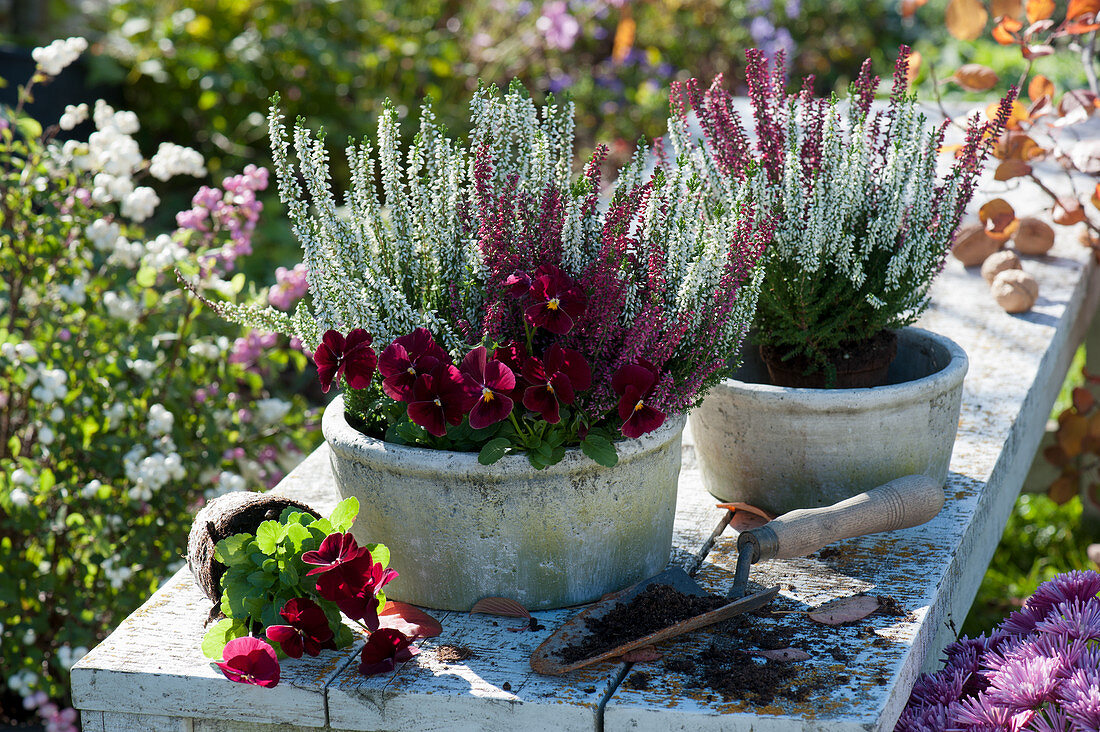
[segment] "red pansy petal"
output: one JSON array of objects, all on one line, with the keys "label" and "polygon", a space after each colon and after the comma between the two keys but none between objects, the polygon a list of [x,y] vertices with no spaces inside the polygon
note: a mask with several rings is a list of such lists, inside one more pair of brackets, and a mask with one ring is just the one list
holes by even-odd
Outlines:
[{"label": "red pansy petal", "polygon": [[[318,362],[318,376],[322,389],[322,393],[327,393],[330,389],[333,381],[339,370],[339,365],[335,363],[330,364],[326,363],[322,364]],[[315,360],[316,363],[316,355]]]},{"label": "red pansy petal", "polygon": [[523,404],[526,408],[539,413],[544,420],[554,425],[560,421],[559,404],[553,392],[551,392],[547,385],[534,385],[525,390],[523,398]]},{"label": "red pansy petal", "polygon": [[412,366],[412,362],[405,347],[395,341],[384,349],[378,359],[377,368],[386,380],[399,375],[406,375]]},{"label": "red pansy petal", "polygon": [[376,353],[368,346],[363,346],[347,353],[344,363],[344,375],[349,387],[355,389],[364,389],[369,387],[371,378],[374,372],[377,361]]},{"label": "red pansy petal", "polygon": [[494,390],[503,391],[509,391],[516,387],[516,376],[512,369],[506,365],[498,361],[489,361],[486,366],[485,373],[484,385]]},{"label": "red pansy petal", "polygon": [[634,413],[636,405],[642,400],[643,395],[634,384],[628,384],[617,406],[619,418],[624,421],[628,420]]},{"label": "red pansy petal", "polygon": [[267,627],[265,632],[269,640],[279,643],[283,651],[288,657],[295,658],[301,658],[304,648],[302,633],[294,627],[283,625],[273,625]]},{"label": "red pansy petal", "polygon": [[401,372],[383,380],[383,390],[385,394],[396,401],[402,402],[409,401],[412,396],[413,387],[417,378],[416,375],[406,372]]},{"label": "red pansy petal", "polygon": [[362,328],[355,328],[350,331],[346,337],[343,346],[344,353],[350,353],[360,347],[365,346],[370,346],[373,341],[373,338],[368,331]]},{"label": "red pansy petal", "polygon": [[410,420],[422,427],[435,436],[443,436],[446,432],[446,418],[442,405],[435,403],[434,399],[430,401],[410,401],[407,408],[407,414]]},{"label": "red pansy petal", "polygon": [[478,346],[470,351],[462,360],[460,366],[460,370],[463,374],[472,377],[479,384],[483,384],[485,380],[486,370],[488,359],[488,354],[487,349],[483,346]]},{"label": "red pansy petal", "polygon": [[635,409],[630,417],[623,423],[622,432],[627,438],[636,438],[655,430],[664,423],[666,416],[663,412],[643,403],[640,409]]},{"label": "red pansy petal", "polygon": [[557,399],[562,404],[571,405],[575,400],[575,393],[571,381],[568,376],[561,372],[558,372],[551,377],[550,384]]},{"label": "red pansy petal", "polygon": [[273,648],[261,639],[247,636],[229,641],[223,651],[223,660],[215,663],[231,681],[270,687],[278,685],[280,670],[277,657]]},{"label": "red pansy petal", "polygon": [[569,333],[573,326],[573,320],[565,310],[560,307],[552,308],[546,303],[538,303],[528,307],[525,311],[525,317],[530,325],[541,328],[557,335],[564,335]]},{"label": "red pansy petal", "polygon": [[514,406],[513,400],[501,392],[490,391],[492,398],[485,396],[477,401],[469,415],[470,426],[474,429],[482,429],[507,419]]},{"label": "red pansy petal", "polygon": [[612,388],[620,395],[624,394],[628,385],[632,385],[642,394],[647,394],[657,380],[655,370],[650,370],[639,364],[626,364],[617,371],[612,380]]},{"label": "red pansy petal", "polygon": [[587,390],[591,385],[591,370],[584,356],[573,349],[559,348],[560,354],[560,365],[556,369],[568,376],[573,389],[581,391]]}]

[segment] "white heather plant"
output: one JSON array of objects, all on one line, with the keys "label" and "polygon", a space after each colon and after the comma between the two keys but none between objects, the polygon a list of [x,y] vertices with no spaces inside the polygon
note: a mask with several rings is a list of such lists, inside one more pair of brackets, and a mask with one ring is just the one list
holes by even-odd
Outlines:
[{"label": "white heather plant", "polygon": [[[927,306],[929,290],[949,251],[959,220],[970,200],[991,141],[1003,128],[1007,105],[1001,104],[1001,118],[991,124],[973,123],[947,177],[937,177],[937,162],[947,123],[932,127],[907,89],[908,48],[902,47],[895,69],[893,90],[888,108],[871,111],[879,79],[871,75],[869,60],[852,86],[846,114],[836,99],[814,99],[808,79],[801,93],[788,95],[782,57],[771,70],[761,51],[748,51],[747,76],[757,135],[755,149],[734,108],[734,98],[722,88],[720,77],[704,92],[694,80],[674,87],[670,134],[675,152],[694,158],[714,197],[719,198],[757,171],[752,192],[761,210],[775,215],[776,229],[767,256],[766,275],[755,325],[757,341],[806,372],[832,382],[836,363],[853,345],[883,331],[912,324]],[[691,137],[687,113],[694,111],[704,131],[705,145]]]},{"label": "white heather plant", "polygon": [[[606,150],[600,147],[578,177],[573,172],[573,105],[550,98],[541,109],[515,82],[506,93],[482,87],[471,101],[472,132],[465,147],[448,136],[425,104],[418,133],[404,160],[400,154],[396,111],[389,105],[379,118],[376,142],[350,142],[346,151],[353,181],[342,210],[331,190],[326,142],[298,123],[292,134],[298,170],[290,162],[290,146],[275,98],[268,121],[280,194],[305,255],[310,295],[292,314],[221,302],[216,309],[242,324],[293,334],[315,351],[325,390],[334,378],[350,386],[345,405],[364,431],[391,440],[448,449],[480,450],[488,463],[510,450],[525,451],[538,467],[559,461],[567,445],[578,445],[604,463],[615,462],[611,439],[640,436],[693,405],[738,350],[755,307],[761,275],[755,264],[772,232],[750,205],[751,175],[736,184],[721,202],[708,198],[691,160],[681,158],[646,175],[649,147],[641,146],[602,204],[600,185]],[[431,375],[403,362],[424,355],[434,366],[444,360],[454,373]],[[488,366],[451,363],[484,345]],[[371,341],[389,345],[377,361],[382,383],[372,379],[375,362]],[[354,347],[362,358],[354,369],[341,366]],[[451,385],[448,395],[432,392],[443,379]],[[570,389],[554,382],[568,373]],[[410,384],[396,384],[408,372]]]}]

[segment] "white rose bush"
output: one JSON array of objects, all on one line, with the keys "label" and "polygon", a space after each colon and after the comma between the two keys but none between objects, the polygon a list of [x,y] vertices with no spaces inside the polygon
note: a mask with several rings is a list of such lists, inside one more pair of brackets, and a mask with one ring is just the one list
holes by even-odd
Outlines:
[{"label": "white rose bush", "polygon": [[[147,160],[133,137],[141,126],[137,116],[102,103],[69,106],[59,120],[36,120],[22,111],[37,90],[78,57],[88,44],[72,38],[34,50],[37,72],[20,91],[16,108],[0,108],[0,620],[0,661],[6,684],[0,699],[20,698],[51,731],[74,729],[76,715],[67,705],[69,668],[182,563],[190,518],[202,502],[224,491],[272,486],[316,439],[313,429],[317,416],[300,395],[307,359],[287,338],[229,327],[176,282],[177,267],[217,291],[241,296],[243,276],[233,276],[236,259],[248,253],[261,206],[255,194],[267,186],[267,171],[250,167],[215,187],[200,187],[189,209],[168,220],[169,231],[151,232],[160,204],[157,185],[177,176],[205,176],[202,156],[188,147],[165,143]],[[291,307],[302,292],[303,272],[293,272],[252,297]],[[86,139],[55,139],[90,119],[95,129]]]}]

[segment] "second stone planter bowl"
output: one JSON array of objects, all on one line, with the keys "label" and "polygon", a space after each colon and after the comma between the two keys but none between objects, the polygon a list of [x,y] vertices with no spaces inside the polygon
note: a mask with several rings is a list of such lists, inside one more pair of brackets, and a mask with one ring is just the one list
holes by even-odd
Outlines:
[{"label": "second stone planter bowl", "polygon": [[915,327],[899,330],[898,351],[885,386],[853,389],[811,389],[776,387],[767,383],[767,372],[752,348],[745,356],[744,364],[734,377],[721,381],[689,417],[703,482],[714,496],[724,501],[741,501],[778,514],[798,508],[826,506],[908,474],[926,474],[942,484],[946,481],[960,410],[963,381],[969,362],[961,347],[945,337]]},{"label": "second stone planter bowl", "polygon": [[670,417],[661,428],[642,437],[617,443],[619,462],[613,469],[600,466],[576,449],[568,450],[561,463],[537,471],[524,455],[510,455],[489,466],[479,464],[476,453],[447,452],[392,444],[363,435],[345,421],[342,396],[326,407],[321,427],[330,447],[334,477],[341,496],[358,498],[361,508],[351,531],[360,543],[385,543],[391,552],[391,565],[401,575],[385,588],[387,597],[432,608],[465,611],[486,596],[513,598],[530,610],[556,608],[588,602],[664,570],[670,556],[681,453],[682,416]]}]

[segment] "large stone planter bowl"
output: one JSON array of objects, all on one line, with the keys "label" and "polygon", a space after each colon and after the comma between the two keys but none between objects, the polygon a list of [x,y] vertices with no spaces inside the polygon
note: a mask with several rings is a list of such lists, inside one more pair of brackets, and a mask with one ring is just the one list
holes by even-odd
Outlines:
[{"label": "large stone planter bowl", "polygon": [[481,598],[495,596],[515,599],[530,610],[555,608],[588,602],[664,570],[670,556],[684,416],[673,417],[652,434],[618,443],[619,463],[615,468],[603,468],[574,448],[559,464],[540,471],[533,468],[524,455],[507,456],[489,467],[478,463],[477,454],[429,450],[386,443],[358,432],[345,421],[342,397],[327,406],[321,427],[331,450],[332,469],[341,496],[356,496],[361,509],[351,531],[360,543],[384,543],[391,551],[391,564],[401,575],[386,588],[387,597],[432,608],[467,611]]},{"label": "large stone planter bowl", "polygon": [[945,337],[912,327],[899,330],[898,354],[890,368],[887,385],[873,388],[837,389],[811,389],[776,387],[767,383],[767,371],[751,347],[739,372],[719,383],[691,415],[691,427],[704,484],[711,493],[723,501],[741,501],[780,514],[792,509],[825,506],[908,474],[926,474],[942,484],[946,481],[959,416],[963,381],[969,362],[961,347]]}]

